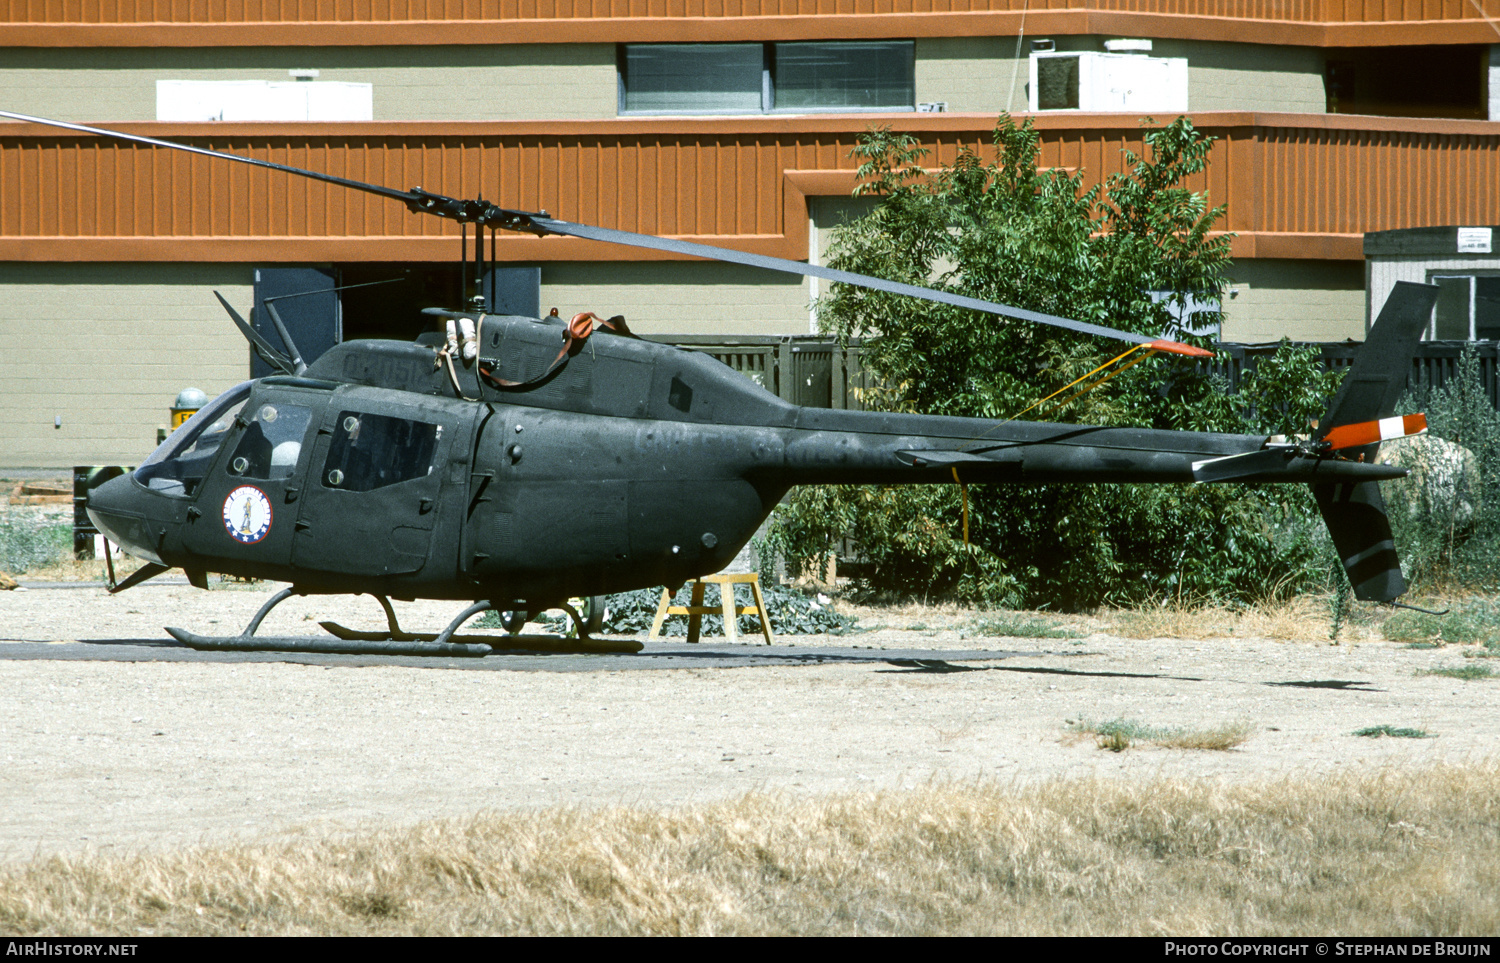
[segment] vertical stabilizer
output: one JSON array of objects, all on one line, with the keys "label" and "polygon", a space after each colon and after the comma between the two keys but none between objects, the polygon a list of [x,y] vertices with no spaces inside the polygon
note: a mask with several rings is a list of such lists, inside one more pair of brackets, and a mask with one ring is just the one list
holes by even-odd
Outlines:
[{"label": "vertical stabilizer", "polygon": [[[1437,287],[1398,281],[1320,423],[1319,439],[1340,426],[1372,421],[1391,416],[1405,387],[1421,334],[1431,318],[1437,294]],[[1378,482],[1315,484],[1311,486],[1321,513],[1355,593],[1359,600],[1390,602],[1407,591]],[[1360,461],[1373,461],[1380,445],[1376,443],[1339,452],[1344,457]]]}]

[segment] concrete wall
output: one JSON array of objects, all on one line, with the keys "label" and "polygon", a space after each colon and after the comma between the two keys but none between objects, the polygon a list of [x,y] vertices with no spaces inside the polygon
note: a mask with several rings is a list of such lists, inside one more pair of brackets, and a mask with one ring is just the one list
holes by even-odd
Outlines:
[{"label": "concrete wall", "polygon": [[[1311,48],[1180,40],[1155,40],[1150,56],[1187,58],[1189,74],[1189,110],[1253,110],[1322,113],[1327,112],[1323,77],[1324,52]],[[998,113],[1002,110],[1025,111],[1028,99],[1029,59],[1032,39],[1050,39],[1063,51],[1104,51],[1105,36],[1035,36],[1023,40],[1018,71],[1016,37],[989,37],[921,39],[916,41],[916,102],[947,101],[949,111]]]},{"label": "concrete wall", "polygon": [[[878,198],[862,197],[809,197],[809,224],[810,228],[809,249],[812,255],[809,263],[826,264],[828,248],[834,231],[838,226],[867,214],[879,205]],[[820,329],[812,303],[826,291],[829,283],[812,277],[806,279],[809,305],[807,333],[818,333]]]},{"label": "concrete wall", "polygon": [[1230,282],[1224,303],[1225,317],[1221,337],[1226,342],[1261,343],[1288,337],[1296,341],[1337,341],[1351,338],[1363,341],[1365,329],[1364,264],[1357,261],[1307,261],[1272,259],[1235,261],[1229,272]]},{"label": "concrete wall", "polygon": [[289,80],[288,69],[318,68],[318,80],[373,83],[374,120],[600,119],[617,116],[616,48],[611,43],[497,46],[290,48],[82,48],[69,50],[0,48],[0,103],[33,114],[70,121],[118,122],[155,120],[156,80]]},{"label": "concrete wall", "polygon": [[1189,105],[1191,110],[1251,110],[1285,112],[1325,113],[1324,52],[1316,48],[1170,40],[1157,40],[1153,45],[1152,57],[1187,57],[1189,66]]},{"label": "concrete wall", "polygon": [[0,467],[65,467],[77,464],[135,464],[155,447],[156,426],[170,422],[169,410],[179,390],[194,385],[212,396],[247,377],[248,357],[246,343],[211,295],[216,288],[244,313],[251,304],[251,268],[234,265],[109,264],[0,264]]},{"label": "concrete wall", "polygon": [[697,335],[748,334],[763,335],[802,334],[808,332],[809,292],[804,278],[736,265],[705,262],[565,262],[542,264],[541,307],[543,314],[555,306],[564,318],[581,311],[592,311],[604,317],[623,313],[632,329],[644,334],[690,334]]}]

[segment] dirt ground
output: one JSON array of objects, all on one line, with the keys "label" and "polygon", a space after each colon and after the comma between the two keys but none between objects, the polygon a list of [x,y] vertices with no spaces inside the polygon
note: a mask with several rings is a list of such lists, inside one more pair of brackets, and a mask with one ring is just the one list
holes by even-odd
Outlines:
[{"label": "dirt ground", "polygon": [[[10,862],[56,852],[120,851],[269,836],[516,808],[689,803],[769,790],[800,796],[983,778],[1023,782],[1059,777],[1254,779],[1265,775],[1487,761],[1500,745],[1500,680],[1465,681],[1416,673],[1468,662],[1456,648],[1415,649],[1388,642],[1275,641],[1267,638],[1131,639],[1097,631],[1081,639],[1000,638],[976,633],[974,614],[955,610],[861,611],[862,623],[885,627],[851,636],[777,640],[782,643],[1020,652],[1018,657],[965,664],[985,671],[934,671],[883,664],[592,672],[468,671],[430,668],[3,659],[7,642],[166,638],[163,624],[228,635],[242,627],[271,589],[196,591],[184,585],[147,585],[112,598],[100,588],[35,588],[0,593],[0,857]],[[1154,726],[1214,727],[1242,721],[1255,727],[1247,742],[1227,752],[1135,747],[1117,754],[1069,731],[1071,722],[1122,718]],[[272,613],[261,634],[315,634],[314,618],[373,628],[384,623],[370,598],[291,600]],[[436,628],[453,613],[449,602],[398,606],[408,628]],[[1426,729],[1434,739],[1365,738],[1353,730],[1379,724]]]}]

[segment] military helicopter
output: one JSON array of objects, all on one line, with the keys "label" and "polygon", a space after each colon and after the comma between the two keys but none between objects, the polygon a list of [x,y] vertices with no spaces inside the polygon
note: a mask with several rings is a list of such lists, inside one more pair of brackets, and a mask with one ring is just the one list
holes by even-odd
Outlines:
[{"label": "military helicopter", "polygon": [[[1391,417],[1438,289],[1402,282],[1391,295],[1316,433],[1307,439],[796,407],[710,357],[632,336],[623,318],[495,316],[478,296],[468,310],[426,309],[438,330],[409,342],[361,339],[340,344],[306,364],[272,304],[266,306],[285,348],[275,348],[221,296],[219,300],[258,354],[280,373],[231,387],[189,419],[132,472],[92,489],[86,510],[101,533],[147,564],[114,588],[118,592],[177,566],[200,588],[209,572],[287,582],[239,636],[217,639],[169,628],[176,639],[197,647],[485,654],[489,645],[453,640],[461,624],[488,608],[513,613],[509,623],[576,598],[683,582],[724,568],[793,485],[1085,482],[1213,483],[1226,481],[1310,484],[1358,599],[1391,602],[1406,591],[1377,482],[1406,472],[1372,461],[1380,441],[1426,430],[1423,416]],[[467,225],[473,224],[473,278],[484,277],[484,229],[565,235],[746,264],[932,300],[1133,344],[1132,351],[1210,357],[1205,349],[962,296],[793,261],[588,225],[413,188],[402,190],[169,141],[1,111],[0,116],[261,167],[387,197],[418,211],[460,222],[465,265],[470,264]],[[265,614],[292,594],[374,594],[389,616],[389,632],[358,640],[254,639]],[[437,636],[417,638],[399,630],[388,598],[472,602]]]}]

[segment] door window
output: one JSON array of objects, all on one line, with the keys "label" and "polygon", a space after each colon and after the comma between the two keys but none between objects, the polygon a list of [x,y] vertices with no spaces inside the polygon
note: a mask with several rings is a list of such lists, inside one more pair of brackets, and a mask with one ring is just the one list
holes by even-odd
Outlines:
[{"label": "door window", "polygon": [[432,471],[435,452],[443,429],[439,425],[413,420],[349,411],[339,414],[321,476],[323,485],[327,488],[358,492],[370,491],[428,475]]},{"label": "door window", "polygon": [[229,474],[249,479],[275,480],[287,478],[295,471],[311,416],[311,409],[301,405],[266,403],[257,408],[251,421],[230,459]]}]

